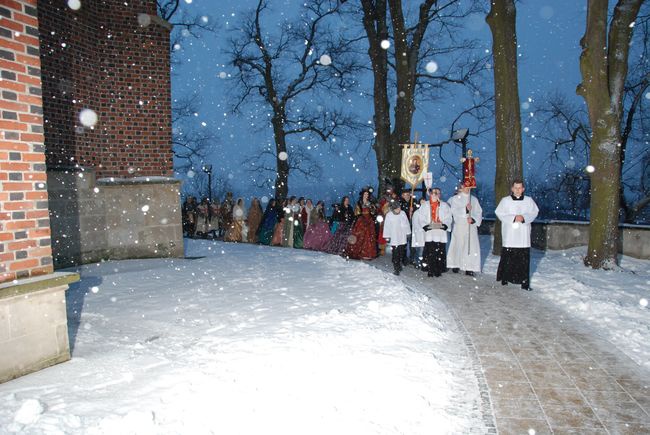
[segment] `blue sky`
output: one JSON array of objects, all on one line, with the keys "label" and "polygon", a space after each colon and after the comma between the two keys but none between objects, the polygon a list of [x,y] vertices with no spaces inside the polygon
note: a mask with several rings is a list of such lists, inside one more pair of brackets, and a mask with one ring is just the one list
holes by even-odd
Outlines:
[{"label": "blue sky", "polygon": [[[258,132],[250,126],[252,118],[259,114],[252,110],[245,116],[237,116],[228,112],[228,80],[223,77],[234,72],[227,64],[227,58],[223,51],[231,30],[244,11],[257,5],[255,0],[194,0],[182,6],[190,13],[205,15],[219,24],[217,34],[206,34],[199,40],[184,38],[176,54],[181,63],[173,69],[172,91],[175,98],[194,92],[201,93],[203,104],[194,120],[197,127],[213,129],[219,137],[211,151],[208,163],[214,164],[215,175],[229,178],[236,193],[246,196],[272,196],[272,191],[255,188],[250,181],[252,176],[241,163],[248,156],[272,141],[270,129],[265,132]],[[524,133],[525,174],[537,168],[548,151],[549,145],[537,139],[534,122],[535,108],[549,93],[560,90],[582,105],[582,99],[575,95],[575,89],[580,80],[579,59],[580,52],[579,41],[584,31],[586,7],[584,2],[576,0],[526,0],[518,4],[519,83]],[[338,154],[327,153],[324,146],[315,156],[323,168],[323,175],[319,183],[308,183],[296,177],[290,178],[290,194],[304,195],[333,201],[350,185],[360,186],[376,182],[376,169],[374,156],[367,143],[361,146],[345,137],[337,137]],[[425,104],[418,106],[413,127],[424,142],[439,142],[446,139],[444,113],[456,103],[452,100],[438,104]],[[481,159],[478,175],[480,183],[492,186],[494,174],[494,132],[469,143]],[[481,40],[485,50],[491,50],[491,35],[482,15],[475,15],[466,21],[466,35]],[[371,120],[371,102],[358,99],[355,93],[353,107],[361,120]],[[277,16],[302,2],[269,0]],[[447,176],[435,181],[451,195],[455,179]],[[456,151],[449,148],[449,160],[457,160]]]}]

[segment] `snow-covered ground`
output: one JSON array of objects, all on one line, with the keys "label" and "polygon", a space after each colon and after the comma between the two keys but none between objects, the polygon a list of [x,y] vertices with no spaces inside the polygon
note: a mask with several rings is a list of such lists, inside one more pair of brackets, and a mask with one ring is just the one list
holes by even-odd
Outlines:
[{"label": "snow-covered ground", "polygon": [[397,278],[362,262],[347,262],[339,257],[305,251],[205,241],[189,241],[187,256],[204,258],[173,260],[133,260],[88,265],[78,269],[83,280],[69,291],[68,301],[73,360],[0,385],[0,433],[168,434],[192,433],[245,434],[273,433],[292,434],[416,434],[485,432],[479,408],[480,397],[466,349],[454,322],[441,303],[401,283]]},{"label": "snow-covered ground", "polygon": [[[77,268],[83,278],[68,293],[69,322],[73,352],[73,360],[0,385],[0,433],[51,434],[174,434],[185,433],[252,434],[265,433],[304,434],[485,433],[478,386],[464,341],[446,307],[439,301],[425,296],[426,289],[405,286],[399,279],[368,264],[307,251],[195,240],[188,243],[186,259],[113,261]],[[532,252],[532,294],[546,299],[587,324],[643,366],[650,364],[650,309],[650,261],[622,258],[620,271],[593,271],[582,266],[583,247],[564,251]],[[494,275],[499,258],[485,254],[484,274]],[[491,239],[482,236],[482,251],[487,254]]]},{"label": "snow-covered ground", "polygon": [[[533,249],[531,253],[531,286],[537,294],[565,310],[568,314],[585,322],[595,332],[608,340],[637,363],[650,369],[650,308],[647,303],[650,299],[650,261],[620,256],[620,269],[609,271],[588,269],[583,264],[583,259],[586,254],[586,246],[558,251],[541,251]],[[484,273],[496,276],[499,258],[489,254],[483,268]],[[492,240],[486,236],[481,236],[482,252],[489,252]]]}]

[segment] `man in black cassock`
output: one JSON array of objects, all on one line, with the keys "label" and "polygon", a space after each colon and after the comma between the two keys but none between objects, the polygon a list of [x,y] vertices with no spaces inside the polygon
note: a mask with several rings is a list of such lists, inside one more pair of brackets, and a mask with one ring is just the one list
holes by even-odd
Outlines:
[{"label": "man in black cassock", "polygon": [[523,180],[517,179],[512,182],[511,195],[501,199],[495,213],[501,222],[502,238],[501,256],[497,272],[497,281],[501,281],[503,286],[509,283],[520,284],[522,289],[530,291],[530,266],[531,224],[537,216],[539,211],[537,206],[533,199],[524,195],[525,187]]}]

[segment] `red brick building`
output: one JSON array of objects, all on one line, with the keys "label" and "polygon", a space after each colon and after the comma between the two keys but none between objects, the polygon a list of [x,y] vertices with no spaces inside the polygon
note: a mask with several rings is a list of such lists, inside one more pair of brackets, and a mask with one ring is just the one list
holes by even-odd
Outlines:
[{"label": "red brick building", "polygon": [[0,133],[0,282],[46,274],[53,272],[50,242],[50,227],[48,210],[42,105],[41,68],[39,45],[39,26],[37,16],[36,0],[9,1],[1,0],[0,5],[0,108],[1,112]]},{"label": "red brick building", "polygon": [[70,359],[65,307],[62,303],[68,284],[78,279],[77,274],[54,272],[55,267],[110,259],[183,255],[178,182],[170,177],[172,168],[169,42],[170,25],[156,17],[156,0],[0,0],[0,349],[0,382]]},{"label": "red brick building", "polygon": [[[97,0],[81,2],[81,9],[71,10],[63,0],[39,0],[38,5],[42,70],[42,86],[44,99],[45,139],[48,168],[78,166],[95,167],[97,177],[170,176],[172,171],[169,42],[169,27],[156,18],[156,2],[152,0],[121,1]],[[99,116],[92,129],[82,124],[78,115],[85,109],[90,109]]]}]

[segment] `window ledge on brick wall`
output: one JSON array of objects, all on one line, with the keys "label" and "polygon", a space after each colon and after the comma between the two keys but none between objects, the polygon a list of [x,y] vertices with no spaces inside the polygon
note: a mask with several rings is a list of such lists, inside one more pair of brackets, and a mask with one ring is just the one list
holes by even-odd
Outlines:
[{"label": "window ledge on brick wall", "polygon": [[156,176],[142,176],[144,177],[123,178],[111,177],[105,178],[101,178],[96,180],[96,184],[99,186],[112,186],[129,185],[152,184],[180,184],[181,181],[172,177]]}]

